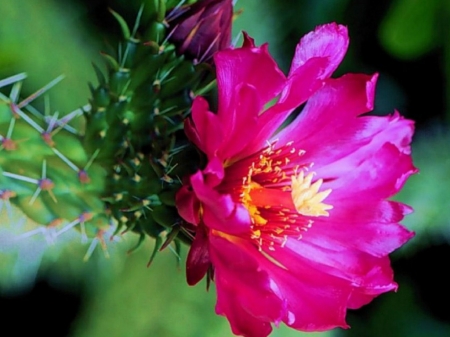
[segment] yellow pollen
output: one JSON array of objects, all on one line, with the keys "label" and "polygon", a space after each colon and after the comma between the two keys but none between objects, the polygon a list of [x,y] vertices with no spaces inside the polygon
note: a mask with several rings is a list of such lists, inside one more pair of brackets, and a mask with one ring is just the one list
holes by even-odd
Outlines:
[{"label": "yellow pollen", "polygon": [[[243,204],[247,209],[251,217],[252,221],[255,225],[265,225],[267,222],[267,220],[261,216],[257,206],[256,207],[253,203],[252,205],[252,200],[250,194],[251,191],[257,189],[262,188],[260,185],[254,182],[250,182],[246,187],[241,195]],[[260,234],[261,233],[257,234],[254,233],[258,238]]]},{"label": "yellow pollen", "polygon": [[332,192],[331,188],[321,192],[318,192],[323,182],[322,178],[311,184],[314,173],[310,173],[305,176],[303,171],[300,171],[300,173],[291,177],[291,194],[293,202],[298,213],[307,216],[327,216],[330,214],[326,211],[333,208],[333,206],[321,202]]}]

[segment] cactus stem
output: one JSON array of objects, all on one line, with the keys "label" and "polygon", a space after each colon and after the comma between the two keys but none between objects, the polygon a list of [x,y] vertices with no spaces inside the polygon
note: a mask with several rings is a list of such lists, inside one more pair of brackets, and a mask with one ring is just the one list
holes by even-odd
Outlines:
[{"label": "cactus stem", "polygon": [[27,74],[25,73],[20,73],[13,76],[0,80],[0,88],[6,86],[10,84],[24,80],[27,76]]},{"label": "cactus stem", "polygon": [[62,75],[61,75],[56,78],[40,89],[26,98],[20,102],[17,106],[19,109],[27,105],[34,100],[40,96],[58,83],[66,76]]},{"label": "cactus stem", "polygon": [[52,147],[53,152],[63,161],[71,168],[76,172],[79,173],[80,171],[80,169],[65,156],[59,151],[56,149]]},{"label": "cactus stem", "polygon": [[31,126],[40,133],[44,133],[44,129],[36,123],[27,115],[22,111],[21,111],[19,106],[14,103],[11,103],[11,110],[13,114],[14,115],[19,116]]}]

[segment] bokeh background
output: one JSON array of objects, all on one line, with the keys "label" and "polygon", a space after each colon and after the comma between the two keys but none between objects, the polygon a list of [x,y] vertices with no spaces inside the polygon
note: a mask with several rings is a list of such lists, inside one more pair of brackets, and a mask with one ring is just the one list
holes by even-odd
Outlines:
[{"label": "bokeh background", "polygon": [[[233,37],[244,29],[260,44],[269,41],[269,49],[283,70],[287,70],[299,38],[319,24],[335,21],[349,26],[350,50],[335,76],[348,72],[380,73],[374,114],[387,114],[397,109],[404,115],[416,121],[416,133],[413,143],[413,156],[420,173],[412,177],[396,199],[413,206],[416,211],[405,219],[404,225],[416,232],[416,238],[391,255],[395,277],[400,286],[398,292],[384,294],[362,309],[348,312],[348,321],[352,329],[305,335],[282,327],[273,332],[272,336],[389,337],[450,336],[450,272],[450,177],[450,135],[448,129],[450,118],[450,0],[291,0],[239,0],[234,8],[243,11],[235,22]],[[185,249],[179,261],[169,249],[160,254],[147,270],[146,265],[152,249],[152,243],[149,239],[139,250],[130,255],[126,253],[138,239],[131,234],[124,235],[120,242],[108,243],[109,259],[98,248],[88,262],[81,261],[88,247],[79,243],[77,233],[66,235],[54,245],[49,245],[43,237],[38,235],[17,241],[14,237],[32,229],[34,224],[24,223],[17,212],[8,212],[4,206],[0,218],[0,336],[21,336],[31,325],[36,335],[83,337],[97,336],[170,337],[232,336],[226,320],[214,314],[215,291],[213,286],[207,293],[205,282],[193,287],[186,286],[184,273]],[[94,81],[94,72],[90,62],[100,62],[99,51],[108,43],[115,43],[120,29],[106,8],[111,7],[132,23],[141,3],[149,0],[1,0],[0,5],[0,79],[22,72],[29,74],[22,91],[29,94],[61,74],[65,74],[65,80],[49,92],[52,109],[67,113],[85,104],[89,96],[87,81]]]}]

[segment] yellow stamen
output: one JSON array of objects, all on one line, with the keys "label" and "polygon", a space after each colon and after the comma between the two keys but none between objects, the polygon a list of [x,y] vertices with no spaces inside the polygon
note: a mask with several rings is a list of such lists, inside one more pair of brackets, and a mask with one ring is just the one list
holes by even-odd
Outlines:
[{"label": "yellow stamen", "polygon": [[298,213],[308,216],[327,216],[330,214],[326,211],[333,208],[333,206],[321,202],[333,191],[330,189],[320,192],[318,192],[323,181],[321,178],[312,184],[311,183],[314,174],[311,172],[305,176],[303,171],[300,171],[300,174],[291,176],[291,194],[293,202]]}]

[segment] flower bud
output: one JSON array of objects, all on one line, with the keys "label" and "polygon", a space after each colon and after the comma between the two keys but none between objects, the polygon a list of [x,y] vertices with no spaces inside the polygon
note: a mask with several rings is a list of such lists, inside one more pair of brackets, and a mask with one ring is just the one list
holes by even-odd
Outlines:
[{"label": "flower bud", "polygon": [[200,0],[194,4],[182,6],[171,11],[168,15],[166,19],[171,30],[169,34],[169,40],[177,46],[177,51],[182,54],[194,59],[195,62],[208,62],[212,63],[212,56],[216,51],[224,49],[230,45],[231,37],[231,24],[233,12],[232,0]]}]

